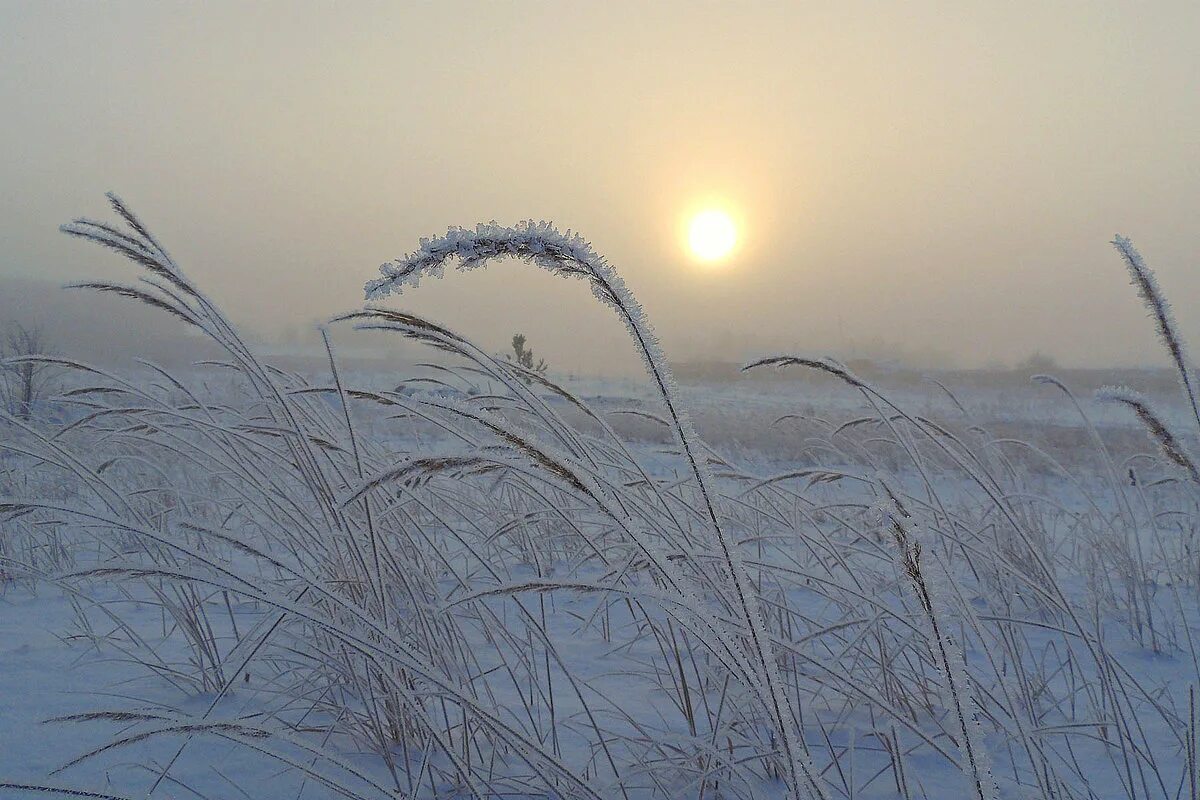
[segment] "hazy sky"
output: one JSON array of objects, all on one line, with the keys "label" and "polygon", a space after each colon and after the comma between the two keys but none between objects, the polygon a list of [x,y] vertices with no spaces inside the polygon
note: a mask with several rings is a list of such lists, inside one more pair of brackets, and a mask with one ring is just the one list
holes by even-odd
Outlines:
[{"label": "hazy sky", "polygon": [[[1116,231],[1134,237],[1174,300],[1184,331],[1200,342],[1200,85],[1200,3],[665,3],[61,3],[0,1],[0,276],[123,277],[133,268],[57,233],[57,225],[77,215],[104,216],[103,191],[115,190],[143,214],[188,272],[240,321],[273,333],[354,308],[378,265],[450,226],[545,217],[582,232],[622,272],[677,357],[746,357],[781,349],[849,355],[866,351],[951,356],[962,362],[1014,361],[1040,349],[1066,362],[1102,365],[1158,358],[1151,329],[1108,242]],[[588,369],[625,363],[622,331],[583,287],[516,264],[448,278],[397,301],[501,350],[518,328],[559,368]],[[740,224],[741,244],[729,262],[713,268],[695,263],[680,237],[686,215],[710,203],[726,207]]]}]

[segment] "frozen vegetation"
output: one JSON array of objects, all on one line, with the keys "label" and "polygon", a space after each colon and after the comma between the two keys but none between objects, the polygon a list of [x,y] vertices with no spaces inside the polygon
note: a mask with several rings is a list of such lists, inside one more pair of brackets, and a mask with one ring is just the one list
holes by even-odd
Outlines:
[{"label": "frozen vegetation", "polygon": [[614,270],[580,237],[541,223],[452,230],[384,268],[366,290],[373,304],[449,267],[518,269],[520,260],[585,283],[627,329],[650,379],[639,388],[565,383],[480,348],[439,323],[376,304],[330,322],[332,332],[384,331],[431,348],[430,365],[408,376],[344,372],[331,345],[322,371],[301,375],[265,364],[134,215],[113,198],[118,224],[79,220],[63,230],[126,256],[139,270],[137,281],[85,285],[153,306],[209,338],[224,356],[188,369],[101,370],[63,356],[27,361],[56,369],[59,391],[27,416],[0,412],[0,795],[120,798],[931,798],[1152,798],[1196,800],[1200,479],[1194,460],[1200,424],[1191,364],[1154,277],[1127,239],[1113,242],[1169,353],[1179,385],[1171,392],[1124,387],[1079,394],[1055,375],[1036,376],[1018,401],[969,384],[889,391],[834,360],[781,355],[745,367],[784,372],[776,382],[678,387],[650,325]]}]

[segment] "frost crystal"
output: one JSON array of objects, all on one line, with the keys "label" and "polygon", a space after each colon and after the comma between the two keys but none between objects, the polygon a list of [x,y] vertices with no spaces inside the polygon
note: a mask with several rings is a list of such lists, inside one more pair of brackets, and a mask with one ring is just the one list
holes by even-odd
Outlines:
[{"label": "frost crystal", "polygon": [[421,275],[428,274],[439,277],[443,274],[445,262],[455,258],[463,272],[482,266],[488,260],[507,256],[529,261],[553,272],[567,276],[582,276],[603,281],[610,278],[613,273],[585,239],[569,230],[562,234],[550,222],[529,220],[514,227],[505,227],[494,222],[478,224],[473,231],[458,227],[451,227],[444,236],[420,240],[420,248],[414,252],[380,267],[382,278],[369,282],[365,288],[367,299],[376,299],[393,292],[401,293],[406,285],[416,286]]}]

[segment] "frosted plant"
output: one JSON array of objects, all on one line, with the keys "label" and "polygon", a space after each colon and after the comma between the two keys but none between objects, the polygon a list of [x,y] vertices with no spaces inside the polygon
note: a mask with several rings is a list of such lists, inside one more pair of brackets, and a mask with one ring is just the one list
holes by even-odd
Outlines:
[{"label": "frosted plant", "polygon": [[812,797],[823,798],[825,794],[803,739],[796,736],[794,713],[788,706],[780,680],[776,658],[765,626],[757,594],[736,548],[722,525],[715,502],[715,493],[693,426],[680,403],[673,375],[659,342],[644,312],[615,270],[578,233],[560,231],[549,222],[531,220],[510,228],[491,223],[477,225],[474,231],[451,227],[444,236],[421,240],[419,250],[380,267],[382,277],[365,285],[366,299],[373,300],[418,284],[422,275],[442,276],[447,261],[455,260],[460,270],[467,271],[485,266],[490,260],[513,256],[564,277],[579,277],[588,281],[594,296],[615,311],[634,340],[646,370],[655,382],[670,417],[676,437],[696,481],[704,509],[735,590],[739,614],[746,623],[755,664],[754,679],[783,746],[789,787],[798,794],[803,786]]},{"label": "frosted plant", "polygon": [[896,493],[881,478],[880,487],[891,501],[891,509],[885,509],[885,521],[897,546],[899,566],[908,579],[918,600],[928,627],[926,634],[935,660],[941,669],[946,691],[957,724],[958,744],[964,758],[963,771],[970,782],[975,800],[997,800],[998,793],[983,740],[979,716],[980,708],[971,686],[965,667],[963,651],[946,630],[946,623],[942,616],[942,593],[936,582],[928,576],[923,564],[923,548],[916,538],[912,516]]},{"label": "frosted plant", "polygon": [[1112,243],[1124,260],[1131,277],[1131,281],[1154,320],[1157,333],[1167,350],[1178,372],[1180,381],[1189,401],[1195,419],[1200,426],[1200,408],[1194,384],[1194,375],[1188,363],[1186,348],[1177,328],[1171,306],[1159,286],[1153,270],[1147,266],[1143,258],[1130,239],[1117,234]]},{"label": "frosted plant", "polygon": [[1171,431],[1144,395],[1128,387],[1118,386],[1108,386],[1097,390],[1096,395],[1098,400],[1122,404],[1133,410],[1146,429],[1151,438],[1157,443],[1166,458],[1186,471],[1190,479],[1200,486],[1200,472],[1180,441]]}]

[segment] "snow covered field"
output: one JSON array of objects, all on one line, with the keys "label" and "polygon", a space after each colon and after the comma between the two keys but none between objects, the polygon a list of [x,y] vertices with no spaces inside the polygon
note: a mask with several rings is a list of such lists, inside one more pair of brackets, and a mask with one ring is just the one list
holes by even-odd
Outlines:
[{"label": "snow covered field", "polygon": [[[809,471],[773,485],[755,529],[763,539],[743,546],[749,559],[796,572],[766,579],[787,582],[778,588],[790,618],[779,618],[780,627],[793,629],[787,641],[812,644],[802,655],[813,662],[796,672],[812,685],[801,689],[811,720],[809,747],[834,796],[898,797],[896,769],[879,734],[912,750],[907,790],[912,798],[965,796],[951,726],[937,700],[939,675],[933,665],[892,664],[926,654],[905,652],[904,635],[891,613],[911,615],[891,563],[890,543],[880,525],[844,524],[878,500],[872,461],[850,454],[849,442],[864,447],[875,437],[881,460],[890,461],[878,424],[868,425],[870,435],[852,436],[853,428],[833,437],[793,431],[799,420],[772,421],[785,414],[798,387],[686,386],[682,389],[700,425],[730,464],[719,467],[725,503],[741,503],[753,484],[794,471]],[[262,603],[201,592],[207,607],[204,622],[214,630],[189,635],[198,642],[211,641],[222,674],[177,626],[191,614],[172,605],[188,602],[115,576],[68,581],[69,592],[52,580],[12,576],[0,604],[0,759],[3,782],[75,787],[133,797],[142,795],[182,743],[178,731],[100,754],[53,776],[55,769],[120,737],[184,726],[204,716],[224,679],[233,685],[209,719],[231,720],[254,729],[286,724],[375,779],[377,788],[278,740],[270,744],[281,756],[334,773],[365,796],[382,796],[392,782],[384,760],[348,736],[325,738],[335,719],[312,698],[303,700],[315,708],[304,723],[291,691],[287,647],[282,633],[277,644],[284,653],[262,653],[231,675],[228,665],[245,657],[236,652],[237,642],[256,641],[255,627],[275,621]],[[1177,796],[1187,755],[1166,721],[1174,718],[1185,739],[1190,734],[1189,695],[1197,674],[1188,637],[1194,629],[1197,564],[1190,537],[1175,537],[1181,511],[1162,509],[1165,530],[1142,523],[1132,530],[1103,531],[1105,525],[1141,516],[1140,509],[1118,509],[1138,491],[1122,484],[1117,495],[1096,454],[1085,447],[1058,455],[1074,460],[1067,473],[1057,474],[1045,464],[1010,477],[1009,494],[1021,487],[1039,499],[1015,505],[1031,515],[1068,601],[1090,616],[1104,615],[1096,629],[1128,692],[1132,722],[1145,727],[1138,741],[1168,786],[1148,796]],[[645,738],[629,760],[655,763],[701,734],[678,705],[681,684],[661,635],[645,629],[647,619],[616,613],[618,595],[602,603],[577,591],[536,594],[490,601],[493,620],[536,609],[538,629],[556,649],[573,681],[586,688],[585,698],[633,739]],[[993,674],[980,691],[1028,693],[1040,716],[1026,723],[1048,753],[1078,731],[1061,758],[1081,760],[1071,785],[1078,796],[1145,796],[1140,782],[1130,791],[1119,781],[1121,765],[1096,744],[1094,707],[1084,713],[1076,703],[1095,702],[1092,670],[1071,660],[1086,658],[1080,646],[1057,630],[1053,610],[1020,598],[1019,583],[997,575],[1012,590],[998,601],[972,576],[962,591],[941,587],[949,620],[970,608],[982,632],[1021,605],[1026,627],[990,634],[1015,637],[1032,675],[1004,675],[1005,669],[1018,669],[1015,659],[998,673],[1014,683],[1008,688]],[[281,765],[249,745],[211,732],[193,738],[155,794],[165,797],[283,797],[336,795],[333,789],[292,769],[280,775]],[[117,555],[66,515],[43,512],[50,534],[13,520],[5,527],[10,557],[52,574],[102,563]],[[503,576],[473,576],[484,587],[520,585],[550,575],[599,584],[612,578],[577,553],[547,544],[544,558],[529,542],[509,544],[492,562]],[[614,792],[613,775],[603,775],[582,726],[583,703],[561,695],[555,698],[561,750],[573,755],[601,795]],[[454,446],[432,430],[406,436],[404,423],[363,414],[360,424],[398,460],[419,452],[452,452]],[[962,530],[991,523],[969,479],[938,465],[935,486]],[[992,760],[1004,796],[1021,796],[1017,785],[1037,782],[1013,751],[1012,733],[986,732],[981,739],[994,752]],[[547,697],[512,685],[488,687],[494,703],[513,712],[545,740]],[[906,720],[879,720],[886,684],[876,682],[891,669],[894,681],[919,679],[925,708]],[[1022,420],[1032,443],[1067,425],[1086,439],[1082,419],[1072,426],[1031,399],[1045,396],[1029,387],[1031,417]],[[864,403],[857,392],[824,389],[820,409],[835,426],[862,417]],[[644,440],[631,446],[637,460],[661,480],[674,481],[681,465],[662,445]],[[1096,406],[1111,439],[1153,451],[1133,418]],[[707,796],[776,796],[783,788],[758,774],[753,783],[722,789],[713,765]],[[149,711],[168,719],[44,722],[51,718],[115,710]],[[617,412],[650,407],[645,395],[615,393],[595,396],[591,404]],[[696,664],[692,703],[720,701],[707,665]],[[885,663],[861,664],[865,636],[880,648],[885,631],[896,650]],[[971,632],[956,631],[955,641],[968,641],[967,662],[985,673],[992,668]],[[899,469],[889,464],[888,477],[920,496],[922,480],[913,464]],[[989,394],[966,386],[959,393],[965,408],[991,409]],[[489,537],[519,517],[497,501]],[[468,647],[491,651],[484,623],[463,636]],[[858,587],[809,587],[812,580],[853,574]],[[812,484],[818,464],[859,478]],[[832,561],[866,559],[873,575],[837,570]],[[638,776],[625,782],[632,795],[653,793],[655,783]],[[845,682],[854,669],[880,672],[871,682],[856,686]],[[470,659],[490,662],[478,672],[498,669],[503,660],[476,650]],[[253,561],[221,548],[247,574],[256,574]],[[545,673],[545,665],[526,664],[525,682]],[[701,792],[695,775],[681,779],[688,795]],[[466,591],[447,582],[442,593],[449,599]],[[936,549],[936,532],[914,533]],[[1117,532],[1143,537],[1138,542],[1120,541]],[[1168,497],[1167,486],[1154,490],[1155,501]],[[661,794],[677,792],[662,776]],[[602,607],[607,621],[588,620]],[[1135,782],[1148,765],[1133,765]],[[817,644],[821,631],[837,642]],[[662,623],[663,617],[645,608],[648,618]],[[669,772],[680,781],[681,766],[675,764]],[[821,538],[801,546],[810,531]],[[1072,410],[1064,396],[1057,411]],[[844,442],[840,453],[830,449],[839,438]],[[4,463],[12,470],[20,459],[10,457]],[[702,657],[684,646],[688,658]],[[451,794],[448,781],[438,789]],[[1150,468],[1151,455],[1139,460]]]},{"label": "snow covered field", "polygon": [[871,383],[833,361],[794,361],[761,366],[784,371],[778,380],[675,386],[647,325],[617,279],[586,245],[543,227],[453,233],[394,266],[373,289],[389,288],[455,257],[472,267],[506,254],[582,280],[624,320],[646,357],[650,378],[644,385],[557,383],[484,352],[439,325],[394,311],[370,310],[338,323],[385,330],[432,348],[442,360],[419,376],[339,374],[332,350],[329,370],[300,376],[264,364],[132,218],[130,232],[79,222],[75,232],[132,256],[148,270],[136,292],[210,335],[227,358],[185,373],[110,374],[63,362],[65,389],[50,411],[28,422],[6,415],[0,448],[0,797],[20,797],[69,786],[89,797],[228,798],[420,797],[969,798],[1196,798],[1200,481],[1192,457],[1200,421],[1184,391],[1107,392],[1105,403],[1050,380],[946,386],[875,376]]}]

